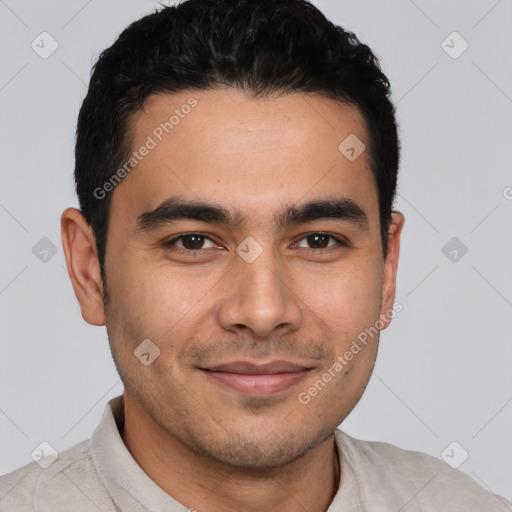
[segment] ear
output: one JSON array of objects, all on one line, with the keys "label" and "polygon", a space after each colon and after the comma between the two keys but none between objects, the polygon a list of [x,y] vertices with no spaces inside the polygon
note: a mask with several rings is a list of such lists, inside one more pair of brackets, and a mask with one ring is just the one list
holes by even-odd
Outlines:
[{"label": "ear", "polygon": [[399,256],[400,242],[400,236],[405,220],[403,214],[399,212],[393,212],[388,234],[388,249],[384,264],[383,283],[380,318],[384,325],[383,329],[389,326],[391,320],[394,315],[390,316],[390,312],[394,310],[393,308],[396,290],[396,276]]},{"label": "ear", "polygon": [[103,287],[100,275],[100,270],[94,236],[91,228],[80,211],[74,208],[67,208],[61,215],[61,228],[62,242],[68,271],[75,294],[79,302],[83,318],[87,323],[98,326],[106,325],[103,297]]}]

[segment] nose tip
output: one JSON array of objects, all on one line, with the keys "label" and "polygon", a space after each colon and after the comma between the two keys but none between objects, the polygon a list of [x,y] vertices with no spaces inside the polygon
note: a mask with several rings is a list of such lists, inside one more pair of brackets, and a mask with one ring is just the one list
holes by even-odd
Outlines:
[{"label": "nose tip", "polygon": [[[235,327],[239,333],[243,333],[246,335],[250,335],[251,339],[253,339],[255,344],[267,342],[270,336],[275,335],[287,330],[289,328],[288,324],[283,322],[276,325],[270,316],[267,322],[260,320],[257,322],[252,322],[251,325],[245,324],[237,324]],[[246,332],[250,330],[250,334]]]}]

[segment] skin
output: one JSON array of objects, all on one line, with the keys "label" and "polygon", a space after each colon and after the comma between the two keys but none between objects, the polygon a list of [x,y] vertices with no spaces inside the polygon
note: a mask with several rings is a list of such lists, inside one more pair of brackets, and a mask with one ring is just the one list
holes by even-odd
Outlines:
[{"label": "skin", "polygon": [[[370,148],[364,121],[357,108],[315,95],[293,94],[257,100],[230,88],[150,97],[143,110],[131,118],[134,149],[143,145],[148,135],[193,96],[199,103],[112,192],[105,266],[109,302],[105,307],[93,233],[78,210],[69,207],[62,215],[62,238],[69,274],[85,320],[92,325],[106,325],[114,359],[124,383],[125,427],[121,436],[137,463],[165,491],[186,506],[205,512],[221,510],[326,511],[338,488],[340,476],[333,433],[360,399],[371,375],[377,352],[377,335],[307,404],[299,403],[297,396],[311,387],[349,347],[358,334],[381,318],[385,329],[394,300],[400,236],[405,217],[400,213],[393,213],[387,256],[383,258],[379,227],[378,195],[367,149],[352,163],[337,148],[349,134],[354,134]],[[275,360],[286,360],[312,368],[301,381],[271,396],[250,396],[217,382],[198,368],[238,360],[250,360],[260,364]],[[184,199],[213,201],[247,218],[245,223],[235,227],[184,219],[146,232],[137,229],[137,217],[173,195]],[[286,206],[334,196],[353,199],[368,215],[367,229],[341,219],[324,219],[279,229],[272,218]],[[134,357],[134,349],[148,337],[160,349],[160,356],[147,366]],[[163,243],[179,235],[197,232],[208,236],[198,252],[191,244],[164,247]],[[247,236],[255,238],[263,252],[250,264],[235,252]],[[348,246],[338,245],[333,238],[318,246],[306,236],[320,231],[346,239]],[[188,247],[186,255],[174,251]]]}]

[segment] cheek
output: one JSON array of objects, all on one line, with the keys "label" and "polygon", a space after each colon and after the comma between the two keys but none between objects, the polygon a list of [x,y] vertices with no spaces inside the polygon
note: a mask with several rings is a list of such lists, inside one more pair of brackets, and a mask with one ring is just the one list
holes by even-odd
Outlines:
[{"label": "cheek", "polygon": [[381,275],[376,265],[363,264],[347,265],[325,274],[306,274],[307,277],[302,277],[302,297],[307,305],[325,325],[331,329],[331,334],[338,335],[339,339],[346,340],[350,336],[355,336],[367,327],[374,324],[379,317],[381,297]]},{"label": "cheek", "polygon": [[348,406],[347,414],[351,411],[355,404],[361,397],[367,385],[372,373],[376,357],[376,343],[372,342],[363,347],[359,353],[347,364],[346,371],[342,378],[337,381],[335,394],[343,406]]},{"label": "cheek", "polygon": [[123,268],[122,264],[112,272],[112,279],[108,279],[111,290],[112,315],[127,329],[120,336],[140,339],[148,338],[163,346],[168,345],[171,339],[176,339],[182,331],[192,324],[194,319],[208,301],[208,291],[212,292],[216,281],[212,275],[200,271],[195,273],[185,268],[172,268],[168,265],[153,265],[139,261],[131,262],[127,261]]}]

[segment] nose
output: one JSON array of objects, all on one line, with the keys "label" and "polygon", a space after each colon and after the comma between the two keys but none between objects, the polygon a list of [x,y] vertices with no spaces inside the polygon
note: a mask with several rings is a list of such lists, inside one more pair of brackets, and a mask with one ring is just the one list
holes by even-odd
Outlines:
[{"label": "nose", "polygon": [[283,335],[298,329],[302,319],[302,311],[299,305],[301,300],[294,291],[290,270],[273,255],[271,249],[267,249],[251,264],[238,257],[234,263],[235,267],[228,274],[223,284],[224,288],[221,301],[218,310],[218,320],[223,329],[245,336],[249,335],[254,338],[265,338],[271,335],[278,334]]}]

